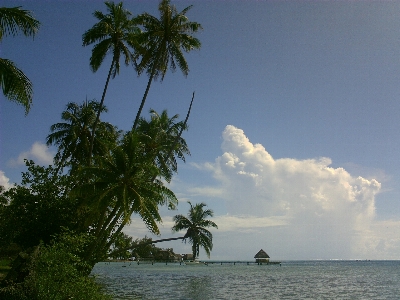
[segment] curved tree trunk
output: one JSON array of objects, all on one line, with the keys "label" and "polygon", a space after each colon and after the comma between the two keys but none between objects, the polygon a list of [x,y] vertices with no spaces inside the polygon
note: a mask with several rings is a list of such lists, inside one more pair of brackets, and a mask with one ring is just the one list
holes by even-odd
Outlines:
[{"label": "curved tree trunk", "polygon": [[[162,239],[149,242],[148,244],[154,244],[156,243],[168,241],[179,240],[181,239],[182,241],[185,237],[184,235],[183,237],[171,238]],[[145,245],[148,243],[143,244]],[[141,246],[143,245],[142,243]]]},{"label": "curved tree trunk", "polygon": [[95,131],[98,123],[105,98],[106,93],[111,75],[115,60],[113,58],[113,60],[110,67],[107,78],[100,103],[99,109],[97,113],[96,119],[93,125],[91,137],[90,147],[89,160],[89,165],[91,164],[91,160],[93,151],[94,141]]},{"label": "curved tree trunk", "polygon": [[135,118],[134,124],[132,130],[136,130],[140,117],[142,111],[148,94],[151,84],[152,81],[154,76],[154,70],[153,70],[150,77],[148,82],[147,85],[145,92],[140,105],[139,109]]},{"label": "curved tree trunk", "polygon": [[[111,238],[107,242],[107,236],[103,235],[109,230],[115,227],[123,211],[118,211],[114,208],[115,209],[111,212],[106,221],[104,221],[100,230],[96,229],[96,239],[88,250],[86,254],[86,259],[90,259],[94,254],[95,251],[99,249],[108,249],[111,245],[113,241],[113,237],[117,236],[122,230],[126,224],[125,222],[119,223],[117,230],[113,234]],[[192,106],[194,99],[195,92],[193,92],[191,102],[185,119],[184,124],[168,154],[167,157],[169,157],[173,154],[173,150],[178,142],[178,141],[181,136],[189,118]],[[167,241],[179,240],[180,239],[182,240],[188,237],[188,232],[182,237],[172,238],[156,240],[138,245],[137,246],[128,248],[127,250],[131,250],[141,246],[145,246],[151,244]],[[146,90],[145,97],[150,87],[151,80],[149,80],[148,87]],[[131,207],[131,213],[133,213],[133,209]],[[154,181],[155,177],[151,179]]]},{"label": "curved tree trunk", "polygon": [[[186,232],[185,236],[181,237],[173,238],[162,239],[148,242],[137,244],[139,245],[130,246],[126,248],[123,249],[123,251],[132,250],[137,249],[137,248],[161,242],[177,240],[182,240],[188,237]],[[110,244],[108,247],[111,246]]]}]

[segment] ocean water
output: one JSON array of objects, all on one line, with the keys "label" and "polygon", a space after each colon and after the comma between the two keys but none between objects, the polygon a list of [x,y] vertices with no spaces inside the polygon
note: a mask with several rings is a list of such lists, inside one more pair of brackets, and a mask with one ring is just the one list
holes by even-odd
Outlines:
[{"label": "ocean water", "polygon": [[282,265],[232,264],[213,264],[197,266],[188,266],[169,263],[142,264],[130,263],[100,263],[95,266],[93,273],[96,277],[98,282],[104,285],[107,291],[117,299],[243,299],[400,299],[400,261],[282,261]]}]

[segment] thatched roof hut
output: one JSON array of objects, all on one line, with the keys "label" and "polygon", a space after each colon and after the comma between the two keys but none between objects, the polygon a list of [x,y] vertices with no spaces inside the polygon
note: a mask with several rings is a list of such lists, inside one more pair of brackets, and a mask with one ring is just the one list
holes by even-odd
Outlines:
[{"label": "thatched roof hut", "polygon": [[270,258],[268,254],[262,249],[253,257],[255,258],[257,263],[264,262],[269,262],[269,258]]}]

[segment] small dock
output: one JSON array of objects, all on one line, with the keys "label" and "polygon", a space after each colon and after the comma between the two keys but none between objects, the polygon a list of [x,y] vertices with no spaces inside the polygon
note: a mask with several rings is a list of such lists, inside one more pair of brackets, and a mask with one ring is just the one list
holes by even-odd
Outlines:
[{"label": "small dock", "polygon": [[204,263],[208,265],[209,263],[210,265],[217,264],[222,265],[227,264],[234,265],[239,264],[244,265],[242,264],[251,265],[281,265],[281,262],[277,261],[260,262],[250,261],[201,261]]},{"label": "small dock", "polygon": [[[209,261],[199,261],[201,266],[202,264],[207,265],[279,265],[283,264],[279,261],[258,262],[254,261],[215,261],[211,260]],[[152,260],[152,261],[148,260],[144,260],[142,261],[133,261],[128,264],[134,263],[138,265],[141,264],[150,264],[152,265],[157,263],[174,264],[179,264],[181,265],[186,263],[183,261],[161,260],[156,261]]]}]

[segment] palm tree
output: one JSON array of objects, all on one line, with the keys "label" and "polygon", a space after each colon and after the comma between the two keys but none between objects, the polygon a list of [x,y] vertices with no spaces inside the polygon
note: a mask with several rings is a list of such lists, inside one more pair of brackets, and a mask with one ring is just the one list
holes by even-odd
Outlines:
[{"label": "palm tree", "polygon": [[90,225],[96,239],[87,252],[88,259],[95,262],[105,253],[124,227],[130,220],[132,214],[138,214],[152,233],[159,234],[158,223],[162,221],[159,212],[159,206],[166,205],[173,210],[176,206],[177,199],[172,191],[165,186],[164,182],[170,180],[170,174],[177,171],[170,157],[172,153],[168,153],[169,162],[160,164],[157,157],[162,155],[174,145],[174,154],[184,160],[184,154],[189,152],[184,140],[180,139],[176,143],[176,137],[184,123],[175,121],[177,116],[169,118],[165,111],[160,115],[154,112],[150,122],[142,120],[137,130],[127,132],[120,142],[118,146],[110,150],[107,154],[94,157],[94,163],[81,169],[80,177],[89,179],[74,190],[74,194],[85,201],[84,205],[89,208],[92,222]]},{"label": "palm tree", "polygon": [[124,59],[125,66],[135,61],[135,54],[130,48],[135,47],[136,37],[140,32],[140,30],[131,19],[131,13],[123,7],[123,3],[114,4],[114,2],[106,2],[108,15],[96,10],[93,14],[99,21],[90,29],[85,32],[82,37],[83,42],[83,46],[87,46],[96,43],[92,50],[92,55],[90,59],[90,66],[93,72],[96,72],[100,67],[108,53],[112,51],[112,59],[99,107],[96,119],[93,125],[92,133],[90,154],[92,155],[94,134],[102,109],[104,101],[110,78],[114,78],[119,72],[121,55]]},{"label": "palm tree", "polygon": [[[4,96],[10,100],[22,105],[25,107],[25,115],[29,112],[32,103],[33,91],[32,84],[28,77],[19,69],[17,67],[11,60],[0,58],[0,86],[3,92]],[[17,7],[11,8],[1,7],[0,10],[0,43],[4,36],[12,35],[13,36],[17,35],[20,31],[26,36],[34,36],[38,30],[41,23],[34,18],[33,18],[30,12]]]},{"label": "palm tree", "polygon": [[129,249],[134,249],[151,244],[153,244],[167,241],[180,240],[186,241],[187,238],[192,245],[193,257],[197,257],[199,254],[199,250],[200,246],[204,248],[209,258],[213,246],[212,241],[212,233],[206,229],[210,227],[219,228],[216,224],[210,220],[206,220],[207,217],[213,217],[213,211],[209,209],[204,210],[203,208],[207,204],[201,203],[193,206],[189,200],[190,207],[188,217],[181,215],[177,215],[173,217],[175,224],[172,228],[173,232],[181,231],[187,229],[186,235],[179,237],[162,239],[158,240],[150,240],[131,247]]},{"label": "palm tree", "polygon": [[204,248],[208,257],[210,257],[210,252],[213,248],[212,237],[212,233],[205,228],[211,227],[218,228],[218,226],[212,221],[205,219],[208,217],[212,217],[214,212],[210,209],[202,209],[207,205],[204,203],[200,203],[193,206],[189,200],[190,207],[188,217],[181,215],[177,215],[173,217],[175,224],[171,229],[175,232],[183,230],[187,230],[185,235],[182,239],[186,242],[187,238],[192,245],[192,251],[194,259],[199,256],[199,250],[200,246]]},{"label": "palm tree", "polygon": [[185,140],[181,136],[183,130],[187,129],[186,122],[175,122],[180,115],[175,115],[169,119],[166,109],[160,114],[153,110],[150,110],[151,117],[150,122],[143,118],[140,119],[137,130],[142,138],[144,145],[146,145],[145,151],[154,157],[156,165],[160,171],[163,178],[169,183],[174,172],[177,172],[177,163],[176,156],[185,162],[185,154],[190,156],[190,152]]},{"label": "palm tree", "polygon": [[201,45],[200,41],[191,35],[202,28],[200,24],[196,22],[190,22],[185,14],[189,11],[192,6],[187,7],[179,13],[173,5],[170,5],[170,0],[162,0],[159,5],[160,18],[159,19],[147,13],[142,14],[135,18],[135,22],[144,27],[145,31],[140,34],[138,38],[138,51],[142,56],[141,62],[137,66],[137,70],[139,75],[145,71],[148,73],[149,77],[148,83],[133,125],[135,130],[139,122],[140,116],[150,88],[152,80],[160,76],[162,81],[169,67],[175,72],[177,64],[185,76],[188,76],[189,68],[182,51],[188,52],[194,49],[199,49]]},{"label": "palm tree", "polygon": [[[101,110],[97,101],[85,101],[82,105],[72,102],[68,103],[66,109],[62,114],[62,118],[65,122],[53,124],[50,128],[51,132],[46,139],[47,145],[58,145],[58,151],[55,157],[55,163],[61,168],[70,165],[72,170],[83,165],[88,165],[88,161],[90,148],[90,142],[92,135],[91,129],[96,118],[97,111],[108,111],[104,105]],[[104,122],[100,122],[95,134],[94,145],[94,155],[103,155],[116,144],[119,133],[114,126],[109,123]]]},{"label": "palm tree", "polygon": [[[185,161],[184,155],[190,153],[185,140],[181,138],[183,131],[187,129],[187,124],[194,99],[194,91],[192,98],[185,120],[183,122],[173,123],[178,116],[178,114],[169,119],[166,110],[160,115],[153,110],[149,110],[152,115],[150,123],[141,117],[139,123],[139,127],[135,130],[131,131],[131,134],[138,134],[144,148],[143,150],[147,157],[151,159],[159,171],[153,174],[153,176],[149,182],[153,182],[159,177],[163,179],[167,182],[170,182],[173,173],[177,171],[177,164],[175,156]],[[155,241],[151,241],[147,244],[156,243],[161,241],[182,239],[185,237],[179,238],[166,239]],[[123,228],[125,224],[120,224],[116,232],[117,235]],[[174,209],[175,203],[169,202],[169,208]]]}]

